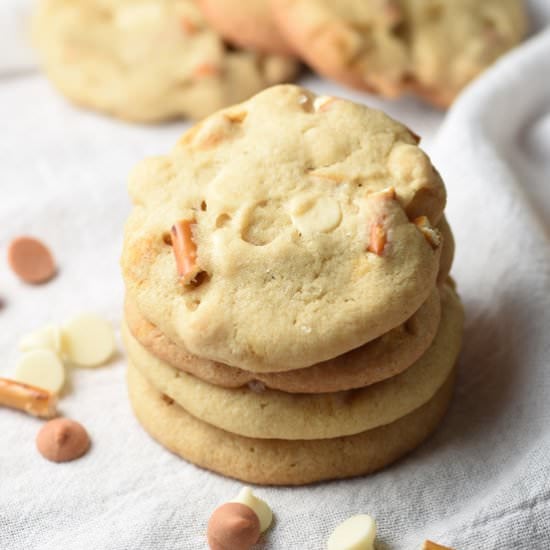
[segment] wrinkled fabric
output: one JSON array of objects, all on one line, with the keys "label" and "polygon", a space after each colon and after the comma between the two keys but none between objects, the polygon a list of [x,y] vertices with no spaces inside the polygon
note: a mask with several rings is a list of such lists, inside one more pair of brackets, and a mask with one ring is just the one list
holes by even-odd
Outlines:
[{"label": "wrinkled fabric", "polygon": [[[412,99],[391,103],[349,91],[310,76],[302,81],[317,91],[342,95],[381,107],[419,133],[448,187],[447,215],[455,233],[457,250],[453,273],[466,308],[466,325],[457,386],[452,406],[440,429],[428,442],[401,462],[373,476],[300,488],[257,488],[275,511],[276,521],[260,549],[324,549],[329,532],[340,522],[357,513],[371,513],[378,521],[380,548],[403,550],[419,548],[426,537],[459,549],[529,550],[550,548],[550,399],[550,85],[550,31],[543,31],[548,2],[532,2],[538,33],[505,57],[466,90],[446,116]],[[16,343],[23,334],[47,322],[61,322],[82,311],[97,311],[118,326],[121,320],[123,289],[118,265],[124,220],[130,210],[125,184],[130,169],[143,157],[167,151],[187,126],[184,122],[160,127],[132,126],[70,107],[39,74],[15,74],[0,76],[0,240],[0,376],[10,376],[17,358]],[[0,409],[0,550],[206,549],[205,531],[209,515],[217,505],[235,496],[242,484],[191,466],[150,440],[134,419],[126,396],[123,348],[107,367],[69,371],[70,385],[60,405],[62,413],[85,424],[94,445],[84,458],[68,464],[50,464],[36,452],[34,438],[43,422],[12,410]],[[39,236],[53,249],[59,264],[59,275],[45,286],[31,287],[19,282],[9,270],[5,258],[10,239],[23,233]],[[0,35],[0,60],[6,56],[9,34]],[[9,43],[15,57],[18,44]]]}]

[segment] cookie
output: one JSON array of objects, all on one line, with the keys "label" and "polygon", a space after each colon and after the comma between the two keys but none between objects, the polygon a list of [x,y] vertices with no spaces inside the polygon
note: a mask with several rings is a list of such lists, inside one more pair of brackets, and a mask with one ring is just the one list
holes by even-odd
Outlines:
[{"label": "cookie", "polygon": [[441,421],[451,400],[454,378],[453,372],[431,400],[408,415],[390,424],[355,435],[331,439],[302,441],[290,441],[266,439],[255,439],[234,435],[202,422],[189,414],[172,400],[158,392],[137,369],[130,364],[128,370],[128,383],[130,400],[137,418],[148,433],[168,449],[196,465],[248,483],[272,485],[301,485],[324,480],[351,477],[370,473],[385,467],[411,451],[421,443],[434,431]]},{"label": "cookie", "polygon": [[248,385],[252,388],[270,388],[292,393],[320,393],[341,391],[370,385],[400,373],[414,363],[432,343],[438,328],[440,319],[440,299],[438,290],[434,289],[429,298],[413,316],[402,325],[357,349],[335,358],[311,367],[286,372],[254,373],[191,355],[187,350],[176,345],[143,317],[131,301],[126,300],[125,311],[125,322],[133,337],[150,353],[163,361],[208,383],[229,388],[236,388]]},{"label": "cookie", "polygon": [[446,285],[442,299],[442,317],[439,330],[432,344],[425,354],[404,372],[379,383],[351,391],[319,394],[294,394],[273,390],[257,392],[248,388],[230,389],[215,386],[170,366],[148,353],[130,334],[126,326],[123,331],[128,356],[133,365],[144,375],[157,390],[171,398],[196,418],[229,432],[253,438],[296,440],[324,439],[354,434],[388,424],[409,413],[429,400],[448,377],[455,363],[460,347],[462,335],[463,312],[459,299],[450,287]]},{"label": "cookie", "polygon": [[229,49],[218,34],[208,26],[192,0],[43,0],[38,3],[33,23],[33,35],[46,73],[57,88],[76,104],[103,112],[129,121],[152,122],[182,117],[201,118],[225,106],[245,99],[265,87],[292,79],[297,70],[297,63],[290,59]]},{"label": "cookie", "polygon": [[464,87],[497,59],[521,41],[526,31],[526,19],[522,0],[456,0],[445,2],[437,0],[271,0],[275,19],[288,42],[305,61],[323,75],[354,87],[393,98],[409,90],[442,107],[447,107]]},{"label": "cookie", "polygon": [[450,274],[454,258],[455,250],[455,243],[454,236],[445,216],[444,215],[437,227],[443,240],[443,245],[441,251],[439,272],[437,278],[437,283],[440,285],[444,284],[447,280]]},{"label": "cookie", "polygon": [[216,113],[186,133],[169,156],[145,160],[132,173],[129,188],[134,207],[125,228],[122,268],[128,296],[149,321],[175,343],[195,355],[254,372],[271,372],[281,367],[292,370],[310,366],[350,351],[404,323],[426,301],[437,279],[441,243],[437,232],[415,222],[421,220],[439,223],[445,203],[445,191],[442,181],[410,130],[380,112],[342,99],[318,97],[298,86],[275,86],[244,103]]},{"label": "cookie", "polygon": [[273,19],[270,7],[269,0],[249,0],[245,2],[238,0],[198,0],[198,4],[209,24],[229,42],[243,48],[249,48],[266,53],[290,56],[294,53],[281,34]]}]

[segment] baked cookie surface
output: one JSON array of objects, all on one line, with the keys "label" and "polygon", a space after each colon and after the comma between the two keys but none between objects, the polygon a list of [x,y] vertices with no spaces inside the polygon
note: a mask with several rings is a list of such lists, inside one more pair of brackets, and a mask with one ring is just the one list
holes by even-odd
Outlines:
[{"label": "baked cookie surface", "polygon": [[128,385],[131,404],[138,419],[147,432],[162,445],[194,464],[227,476],[251,483],[271,485],[301,485],[323,480],[345,478],[371,473],[388,465],[414,449],[434,431],[441,421],[451,400],[454,380],[453,372],[430,401],[408,415],[390,424],[355,435],[330,439],[302,441],[291,441],[249,438],[231,434],[198,420],[165,396],[158,392],[131,363],[128,368]]},{"label": "baked cookie surface", "polygon": [[228,41],[244,48],[250,48],[267,53],[290,56],[294,53],[281,34],[273,19],[269,0],[248,0],[244,2],[240,0],[198,0],[198,4],[209,23]]},{"label": "baked cookie surface", "polygon": [[192,0],[40,0],[33,21],[34,41],[40,53],[45,71],[57,88],[75,103],[131,121],[150,122],[182,117],[201,118],[225,106],[245,99],[270,85],[291,80],[297,70],[297,63],[287,58],[230,50],[215,31],[208,26]]},{"label": "baked cookie surface", "polygon": [[309,64],[322,74],[351,86],[372,91],[387,97],[396,97],[407,91],[412,91],[441,106],[448,106],[463,87],[507,51],[519,43],[525,34],[527,25],[523,0],[271,0],[276,20],[289,43]]},{"label": "baked cookie surface", "polygon": [[[255,372],[272,372],[282,366],[289,370],[310,366],[342,354],[384,334],[412,316],[427,299],[434,286],[438,272],[441,240],[429,223],[438,224],[446,201],[443,182],[409,130],[380,112],[344,100],[316,96],[297,86],[272,87],[244,103],[214,114],[185,134],[170,155],[144,161],[132,172],[129,188],[134,207],[125,229],[122,269],[128,295],[145,317],[174,342],[195,355]],[[182,243],[169,235],[173,224],[186,224],[188,256],[180,257],[181,264],[195,276],[191,281],[179,274],[174,255]]]},{"label": "baked cookie surface", "polygon": [[298,440],[325,439],[354,434],[388,424],[408,414],[430,400],[448,377],[456,362],[462,338],[463,311],[459,299],[450,287],[446,285],[442,299],[442,317],[439,330],[430,348],[411,366],[400,374],[376,384],[351,391],[319,394],[293,394],[272,390],[257,392],[247,388],[229,389],[206,383],[159,360],[150,354],[124,329],[124,339],[130,361],[150,382],[157,390],[171,398],[196,418],[229,432],[252,438]]},{"label": "baked cookie surface", "polygon": [[338,357],[310,367],[290,371],[263,373],[254,373],[195,356],[172,342],[161,332],[144,318],[133,304],[127,299],[125,309],[125,322],[133,337],[150,353],[163,361],[208,383],[229,388],[236,388],[248,385],[252,388],[271,388],[293,393],[320,393],[341,391],[370,385],[400,373],[414,363],[429,347],[437,332],[441,315],[439,291],[434,289],[429,298],[414,315],[403,324],[367,344]]}]

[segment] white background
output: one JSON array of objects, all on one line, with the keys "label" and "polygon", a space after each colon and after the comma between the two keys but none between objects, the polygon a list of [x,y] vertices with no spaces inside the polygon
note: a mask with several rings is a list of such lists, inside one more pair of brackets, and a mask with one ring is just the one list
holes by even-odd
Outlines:
[{"label": "white background", "polygon": [[[284,550],[323,549],[327,536],[338,523],[354,513],[369,513],[377,517],[381,549],[415,549],[426,537],[463,549],[545,549],[550,547],[550,485],[548,478],[550,447],[550,228],[550,32],[541,33],[507,56],[468,89],[446,116],[411,98],[389,103],[306,76],[302,82],[316,91],[347,96],[384,109],[419,133],[449,187],[448,216],[458,241],[454,273],[466,307],[467,320],[458,387],[451,411],[435,436],[410,457],[391,468],[370,477],[303,488],[257,489],[275,510],[276,522],[261,547]],[[12,373],[19,336],[47,322],[59,322],[81,311],[92,309],[120,325],[123,291],[118,265],[123,221],[130,210],[124,183],[131,168],[141,157],[166,152],[188,125],[180,123],[157,127],[132,126],[79,110],[66,103],[32,67],[32,57],[19,46],[19,10],[29,2],[0,0],[0,300],[0,376]],[[127,400],[124,379],[125,363],[122,351],[115,362],[99,370],[70,372],[71,384],[61,404],[62,413],[83,423],[92,435],[93,448],[82,460],[62,465],[47,463],[35,450],[34,439],[42,421],[0,408],[0,550],[205,549],[205,529],[211,510],[237,493],[241,484],[190,466],[150,440],[134,419]],[[21,234],[37,235],[51,246],[60,265],[59,277],[44,287],[30,287],[18,282],[4,261],[9,240]],[[535,27],[542,28],[550,10],[547,0],[531,3],[538,10]]]}]

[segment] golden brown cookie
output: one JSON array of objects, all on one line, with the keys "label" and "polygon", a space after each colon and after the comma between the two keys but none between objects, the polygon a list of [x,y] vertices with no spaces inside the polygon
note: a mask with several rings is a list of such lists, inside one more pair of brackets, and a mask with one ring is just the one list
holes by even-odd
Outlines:
[{"label": "golden brown cookie", "polygon": [[294,53],[281,34],[277,26],[273,20],[269,0],[248,0],[244,2],[240,0],[198,0],[198,4],[206,18],[212,27],[231,43],[244,48],[248,48],[267,53],[289,56]]},{"label": "golden brown cookie", "polygon": [[281,372],[255,373],[192,355],[184,348],[175,344],[156,327],[145,319],[131,300],[127,299],[125,306],[125,321],[130,331],[137,341],[150,353],[163,361],[208,383],[228,388],[248,386],[255,389],[270,388],[292,393],[317,393],[341,391],[370,385],[400,373],[414,363],[428,348],[436,335],[441,315],[439,291],[434,289],[429,298],[413,316],[403,324],[363,346],[338,357],[307,368]]},{"label": "golden brown cookie", "polygon": [[209,27],[192,0],[41,0],[37,5],[33,26],[34,41],[39,51],[45,71],[56,87],[73,102],[129,121],[152,122],[182,117],[201,118],[223,107],[245,99],[266,87],[291,80],[297,71],[298,63],[288,58],[229,49],[216,32]]},{"label": "golden brown cookie", "polygon": [[343,392],[316,394],[292,394],[275,390],[255,391],[248,388],[228,389],[206,383],[159,360],[147,352],[130,334],[127,328],[123,326],[123,335],[129,359],[159,391],[167,395],[197,418],[232,433],[255,438],[273,438],[289,440],[322,439],[354,434],[390,423],[414,410],[430,399],[447,378],[455,363],[460,347],[462,336],[463,312],[461,303],[452,289],[446,285],[443,296],[442,317],[438,332],[430,348],[410,367],[396,376],[366,387]]},{"label": "golden brown cookie", "polygon": [[350,86],[371,91],[392,98],[410,90],[438,106],[447,107],[463,88],[498,58],[520,42],[526,31],[526,18],[523,0],[271,0],[275,19],[288,42],[303,59],[320,73]]},{"label": "golden brown cookie", "polygon": [[273,485],[302,485],[324,480],[351,477],[371,473],[388,465],[410,452],[427,438],[441,422],[451,400],[454,380],[453,372],[431,400],[408,415],[390,424],[352,436],[321,440],[295,441],[250,438],[234,435],[209,425],[193,417],[171,400],[154,389],[131,363],[128,369],[128,383],[130,400],[137,418],[153,438],[173,452],[201,467],[250,483]]},{"label": "golden brown cookie", "polygon": [[426,301],[436,282],[442,241],[428,223],[438,224],[442,216],[446,193],[441,179],[409,130],[378,111],[341,99],[317,96],[299,86],[274,86],[244,103],[216,113],[186,133],[168,156],[145,160],[131,174],[129,189],[135,206],[126,225],[122,262],[122,269],[128,296],[149,321],[176,343],[195,355],[255,372],[272,372],[280,368],[292,370],[310,366],[350,351],[404,323]]}]

